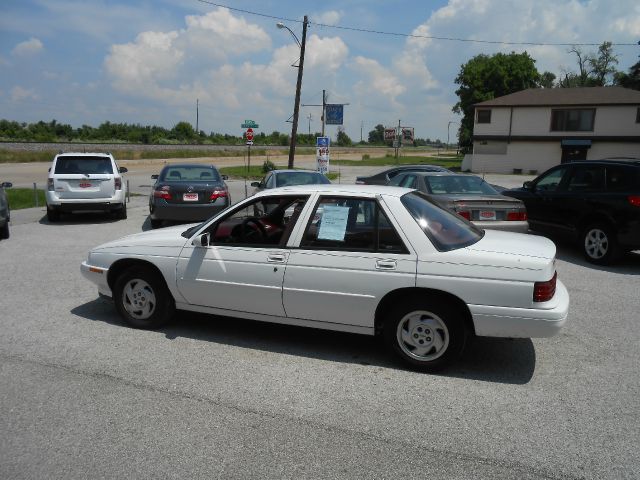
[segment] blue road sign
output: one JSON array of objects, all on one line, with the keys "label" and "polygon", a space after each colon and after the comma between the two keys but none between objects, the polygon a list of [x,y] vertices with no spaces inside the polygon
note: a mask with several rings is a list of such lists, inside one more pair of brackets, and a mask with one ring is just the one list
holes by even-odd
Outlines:
[{"label": "blue road sign", "polygon": [[343,125],[343,104],[327,104],[325,107],[325,116],[327,125]]},{"label": "blue road sign", "polygon": [[319,147],[329,147],[330,139],[329,137],[317,137],[317,141],[316,146]]}]

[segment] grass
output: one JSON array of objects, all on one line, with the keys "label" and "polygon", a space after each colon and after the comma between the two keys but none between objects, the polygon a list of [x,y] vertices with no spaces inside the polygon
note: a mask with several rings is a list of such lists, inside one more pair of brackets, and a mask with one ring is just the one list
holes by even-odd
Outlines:
[{"label": "grass", "polygon": [[[5,190],[11,210],[16,210],[36,207],[34,190],[31,188],[9,188]],[[38,198],[38,206],[45,206],[45,194],[43,190],[36,190]]]},{"label": "grass", "polygon": [[[247,168],[244,166],[238,166],[222,167],[219,169],[220,173],[234,179],[242,179],[246,178],[252,180],[260,180],[266,175],[262,170],[262,165],[256,165],[251,167],[247,175]],[[333,181],[339,178],[339,174],[335,172],[329,172],[326,177]]]}]

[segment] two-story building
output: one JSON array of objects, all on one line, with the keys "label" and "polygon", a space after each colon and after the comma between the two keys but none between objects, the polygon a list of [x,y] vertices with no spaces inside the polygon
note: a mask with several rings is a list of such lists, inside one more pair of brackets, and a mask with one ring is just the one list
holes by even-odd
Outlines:
[{"label": "two-story building", "polygon": [[622,157],[640,158],[640,91],[616,87],[529,89],[476,104],[473,141],[473,154],[466,158],[463,167],[475,172],[512,173],[539,173],[557,164],[569,161]]}]

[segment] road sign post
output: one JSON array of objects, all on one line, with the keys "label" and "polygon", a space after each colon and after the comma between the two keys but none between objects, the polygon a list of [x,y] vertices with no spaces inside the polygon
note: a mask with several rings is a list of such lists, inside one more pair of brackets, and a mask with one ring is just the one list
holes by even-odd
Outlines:
[{"label": "road sign post", "polygon": [[330,137],[317,137],[316,149],[317,171],[322,174],[326,175],[329,170],[330,148]]}]

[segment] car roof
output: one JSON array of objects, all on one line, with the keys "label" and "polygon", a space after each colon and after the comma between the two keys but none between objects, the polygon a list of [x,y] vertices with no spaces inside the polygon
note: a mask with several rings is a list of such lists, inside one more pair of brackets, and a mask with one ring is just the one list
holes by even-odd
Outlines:
[{"label": "car roof", "polygon": [[265,190],[256,194],[260,196],[284,193],[304,194],[317,193],[329,193],[338,195],[343,194],[354,194],[369,195],[373,196],[378,195],[383,195],[399,197],[416,189],[403,188],[392,186],[368,185],[338,184],[315,184],[309,185],[288,186]]},{"label": "car roof", "polygon": [[611,158],[595,160],[589,160],[573,161],[568,164],[571,165],[586,165],[601,164],[605,165],[609,164],[624,165],[634,165],[636,166],[640,165],[640,159],[631,157],[611,157]]},{"label": "car roof", "polygon": [[88,152],[61,152],[56,155],[56,157],[68,156],[81,157],[94,157],[98,156],[109,157],[113,156],[109,153],[99,152],[92,153]]},{"label": "car roof", "polygon": [[213,165],[209,164],[187,163],[174,163],[170,164],[166,164],[163,168],[163,170],[168,168],[177,167],[187,167],[189,168],[194,167],[218,169]]},{"label": "car roof", "polygon": [[455,176],[476,176],[474,175],[470,175],[461,173],[457,173],[438,171],[411,171],[407,172],[403,172],[398,175],[407,175],[430,176],[444,176],[448,177]]},{"label": "car roof", "polygon": [[270,171],[270,172],[279,174],[282,173],[312,173],[316,174],[320,172],[313,170],[293,169],[275,169]]}]

